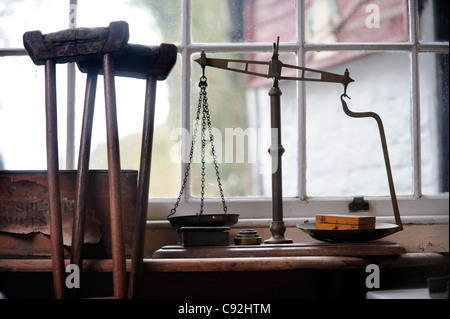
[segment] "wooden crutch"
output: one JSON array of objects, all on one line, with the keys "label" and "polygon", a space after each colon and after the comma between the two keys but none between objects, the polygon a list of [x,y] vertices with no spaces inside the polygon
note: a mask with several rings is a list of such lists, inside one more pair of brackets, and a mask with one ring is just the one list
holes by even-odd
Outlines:
[{"label": "wooden crutch", "polygon": [[[139,296],[139,284],[141,281],[143,263],[145,231],[148,203],[152,150],[155,108],[156,88],[157,81],[161,81],[166,79],[176,62],[177,48],[172,44],[163,43],[158,47],[147,46],[132,44],[128,44],[123,53],[120,57],[115,58],[115,75],[146,80],[143,130],[142,134],[141,155],[138,182],[137,202],[136,206],[132,256],[132,262],[128,294],[128,298],[134,298]],[[91,70],[96,69],[101,73],[106,72],[100,63],[94,63],[90,60],[77,63],[80,71],[87,73]]]},{"label": "wooden crutch", "polygon": [[[47,164],[50,225],[54,289],[56,298],[63,298],[65,293],[63,241],[62,236],[61,207],[59,177],[57,127],[56,82],[55,63],[77,62],[103,56],[107,70],[113,75],[113,65],[112,58],[121,54],[126,46],[129,37],[128,24],[122,21],[110,23],[109,28],[80,28],[65,30],[44,35],[39,31],[26,32],[23,37],[24,46],[33,61],[37,65],[45,65],[46,116],[47,152]],[[77,182],[77,194],[85,192],[87,173],[87,165],[83,165],[78,171]],[[105,109],[115,111],[115,100],[110,97],[114,93],[113,76],[108,76],[108,84],[109,104]],[[116,225],[117,217],[122,212],[115,206],[115,210],[111,214],[112,224]],[[76,244],[74,260],[81,258],[81,246]],[[85,208],[84,196],[77,196],[78,202],[75,206]],[[80,219],[83,214],[77,207],[75,215],[75,219]],[[120,187],[120,176],[118,184],[114,178],[115,195]],[[83,153],[81,162],[86,163],[89,154]],[[114,169],[117,170],[116,160],[112,160]],[[123,242],[123,237],[117,240]],[[117,297],[122,296],[118,292]]]}]

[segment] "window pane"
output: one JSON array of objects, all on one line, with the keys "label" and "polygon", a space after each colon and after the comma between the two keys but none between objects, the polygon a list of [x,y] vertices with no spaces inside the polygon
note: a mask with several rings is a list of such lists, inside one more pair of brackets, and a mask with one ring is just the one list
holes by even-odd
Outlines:
[{"label": "window pane", "polygon": [[181,183],[180,179],[181,173],[181,167],[180,163],[175,157],[179,142],[177,133],[181,125],[181,70],[182,66],[181,59],[181,55],[177,55],[177,62],[166,80],[158,82],[157,86],[155,128],[153,140],[152,165],[150,184],[150,197],[177,197],[180,190]]},{"label": "window pane", "polygon": [[[306,83],[307,130],[307,194],[311,196],[335,196],[346,195],[355,196],[389,195],[389,191],[379,134],[377,124],[373,118],[350,118],[343,111],[339,96],[344,92],[340,84],[316,83]],[[398,53],[338,52],[327,52],[331,56],[341,55],[355,57],[345,63],[327,67],[325,70],[342,75],[346,67],[355,81],[349,85],[347,93],[352,99],[347,101],[349,109],[355,112],[371,111],[377,113],[382,119],[385,131],[393,176],[397,194],[412,194],[411,136],[410,119],[411,108],[410,103],[410,58],[408,54]],[[308,67],[315,66],[314,60],[310,60]],[[360,55],[357,59],[355,53]]]},{"label": "window pane", "polygon": [[282,42],[293,42],[297,40],[296,27],[296,0],[267,0],[247,1],[237,0],[215,1],[192,0],[192,29],[193,41],[198,42],[274,42],[279,35]]},{"label": "window pane", "polygon": [[[10,170],[21,170],[46,169],[45,107],[44,66],[35,66],[28,56],[22,57],[0,57],[0,86],[2,90],[0,97],[0,155],[3,161],[3,168]],[[64,82],[67,77],[66,67],[58,65],[56,69],[56,79],[65,79],[57,83],[58,125],[58,133],[60,164],[64,169],[66,133],[64,129],[66,125],[65,104],[66,106],[67,87]]]},{"label": "window pane", "polygon": [[[132,7],[133,11],[139,10],[144,17],[143,19],[153,30],[157,29],[163,42],[173,43],[177,43],[181,42],[181,14],[182,0],[129,0],[128,2]],[[135,13],[133,13],[131,18],[128,22],[133,24],[136,17]],[[149,38],[143,39],[144,43],[149,43]],[[111,3],[111,1],[106,0],[106,2]],[[131,30],[135,32],[139,30]],[[151,40],[150,43],[154,43]]]},{"label": "window pane", "polygon": [[[157,82],[154,136],[153,142],[150,193],[150,197],[172,197],[178,194],[180,182],[180,164],[171,159],[171,152],[177,142],[172,136],[174,131],[180,126],[180,98],[181,94],[180,75],[181,64],[179,60],[166,81]],[[119,77],[115,77],[119,137],[122,169],[139,169],[145,97],[146,80]],[[99,77],[94,118],[92,141],[92,151],[90,165],[90,169],[107,169],[106,132],[106,126],[104,106],[103,77]],[[82,99],[80,94],[84,94],[84,82],[85,76],[79,76],[80,80],[77,86],[79,93],[79,122],[76,127],[81,128]]]},{"label": "window pane", "polygon": [[[218,155],[219,169],[225,196],[271,196],[271,167],[270,156],[267,151],[270,145],[270,98],[268,94],[272,84],[270,79],[256,77],[224,70],[206,67],[206,74],[208,81],[207,93],[213,131],[215,148]],[[281,97],[282,111],[282,143],[286,151],[283,156],[283,170],[284,196],[289,197],[297,196],[297,127],[297,92],[295,83],[289,82],[283,82],[279,85],[283,93]],[[191,120],[195,121],[199,92],[198,85],[201,69],[194,61],[191,92]],[[200,142],[196,142],[191,182],[194,196],[200,196]],[[206,166],[206,195],[212,197],[219,197],[214,168],[209,157],[209,162]],[[206,54],[210,58],[247,59],[253,59],[255,54],[228,54]],[[279,58],[284,62],[292,64],[295,59],[295,55],[282,53]],[[257,55],[259,60],[269,61],[272,54]],[[209,155],[209,138],[206,142],[206,151]],[[191,136],[194,130],[194,124],[191,124]]]},{"label": "window pane", "polygon": [[420,55],[420,98],[421,120],[421,135],[422,193],[430,195],[448,192],[449,188],[448,172],[449,162],[448,156],[449,152],[449,103],[448,98],[449,54],[444,54],[425,53]]},{"label": "window pane", "polygon": [[306,38],[308,42],[321,43],[348,42],[401,42],[408,41],[409,37],[408,28],[408,0],[376,0],[368,2],[364,1],[318,0],[306,0],[305,5],[305,22]]},{"label": "window pane", "polygon": [[43,34],[69,28],[69,22],[69,1],[51,0],[17,0],[13,1],[7,0],[0,0],[0,47],[15,48],[23,48],[23,34],[28,31],[36,30],[40,30]]},{"label": "window pane", "polygon": [[[130,0],[115,1],[103,0],[78,0],[78,27],[99,27],[108,26],[111,21],[125,20],[129,25],[129,30],[130,34],[129,43],[134,43],[146,45],[156,45],[163,42],[163,35],[168,37],[167,41],[173,41],[176,35],[167,35],[162,32],[160,28],[160,21],[153,14],[150,7],[146,1]],[[166,28],[167,32],[171,32],[178,27],[167,28],[171,24],[167,23]],[[160,1],[153,4],[156,7]],[[162,14],[157,10],[155,14]],[[173,19],[173,21],[178,21],[178,19]]]},{"label": "window pane", "polygon": [[[180,19],[174,18],[180,15],[180,1],[146,1],[132,0],[128,1],[86,0],[78,0],[78,26],[107,26],[111,21],[124,20],[128,22],[130,33],[130,43],[158,46],[161,42],[180,41]],[[180,127],[181,65],[181,56],[178,60],[168,79],[157,83],[156,109],[151,172],[150,197],[175,197],[179,192],[181,168],[179,164],[171,160],[171,150],[178,141],[171,139],[172,131]],[[139,169],[146,81],[137,79],[116,77],[116,94],[122,169]],[[94,118],[90,169],[107,169],[106,134],[106,126],[104,108],[103,77],[99,77]],[[83,106],[86,75],[77,73],[77,120],[76,129],[80,131]],[[168,16],[175,17],[167,20],[163,26],[163,19]],[[76,140],[76,149],[78,152],[79,131]]]},{"label": "window pane", "polygon": [[181,125],[181,70],[182,66],[181,55],[178,55],[176,64],[166,80],[157,83],[157,94],[156,111],[152,157],[152,164],[150,186],[150,197],[177,197],[180,189],[181,183],[180,179],[181,173],[181,167],[180,163],[176,158],[176,153],[179,141],[177,133]]},{"label": "window pane", "polygon": [[429,42],[432,41],[449,41],[449,21],[448,23],[449,2],[440,0],[419,0],[418,7],[419,5],[419,10],[420,40]]}]

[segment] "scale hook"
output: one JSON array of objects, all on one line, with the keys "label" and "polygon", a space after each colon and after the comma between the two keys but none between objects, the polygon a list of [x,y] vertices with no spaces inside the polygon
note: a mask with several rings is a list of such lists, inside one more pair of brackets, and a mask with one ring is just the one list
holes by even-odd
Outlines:
[{"label": "scale hook", "polygon": [[200,61],[197,60],[197,63],[198,61],[202,69],[202,77],[205,77],[205,69],[207,64],[206,61],[206,55],[204,51],[205,50],[202,50],[200,59],[199,59]]},{"label": "scale hook", "polygon": [[280,37],[278,36],[277,35],[277,40],[276,44],[274,41],[273,46],[274,52],[272,58],[273,59],[278,59],[279,53],[278,55],[279,47],[279,41]]}]

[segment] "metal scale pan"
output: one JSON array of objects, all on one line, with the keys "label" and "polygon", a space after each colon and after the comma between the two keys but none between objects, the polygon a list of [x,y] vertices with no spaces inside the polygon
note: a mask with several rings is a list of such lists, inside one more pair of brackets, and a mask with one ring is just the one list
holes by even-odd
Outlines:
[{"label": "metal scale pan", "polygon": [[400,230],[398,225],[390,223],[376,223],[374,229],[350,230],[332,230],[316,229],[315,223],[305,223],[297,225],[298,228],[308,234],[313,238],[321,241],[332,242],[364,242],[373,240],[385,237],[394,233]]}]

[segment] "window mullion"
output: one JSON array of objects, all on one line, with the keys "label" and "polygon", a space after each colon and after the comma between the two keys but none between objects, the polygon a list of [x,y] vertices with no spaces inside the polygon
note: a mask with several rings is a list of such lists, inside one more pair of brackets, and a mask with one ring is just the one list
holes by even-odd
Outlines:
[{"label": "window mullion", "polygon": [[422,192],[421,187],[421,145],[420,122],[420,107],[419,103],[420,99],[419,84],[419,56],[418,58],[419,50],[419,22],[418,1],[410,0],[409,8],[410,7],[409,15],[410,13],[410,29],[411,39],[413,46],[411,53],[411,87],[412,85],[411,94],[412,112],[411,116],[412,132],[412,154],[413,176],[413,195],[415,198],[419,198]]},{"label": "window mullion", "polygon": [[[191,84],[190,86],[191,72],[191,62],[190,60],[191,52],[190,48],[191,44],[191,1],[188,0],[183,1],[182,20],[182,34],[181,45],[178,49],[181,53],[182,63],[181,96],[182,94],[181,105],[181,127],[189,133],[191,129],[190,122],[190,93]],[[181,151],[182,157],[181,165],[182,165],[180,178],[182,185],[184,178],[187,168],[187,163],[184,163],[184,159],[189,158],[190,142],[190,135],[186,136],[184,133],[182,136],[182,147]],[[189,182],[183,193],[183,202],[187,199],[191,198],[191,194],[190,179]]]},{"label": "window mullion", "polygon": [[181,42],[183,47],[185,48],[191,44],[191,0],[186,0],[182,2],[183,7],[182,8],[182,28],[181,32],[182,36]]},{"label": "window mullion", "polygon": [[401,42],[397,43],[393,42],[379,42],[375,43],[365,42],[349,42],[345,43],[305,43],[304,47],[309,51],[346,51],[350,50],[373,51],[411,51],[415,45],[413,43],[405,42]]},{"label": "window mullion", "polygon": [[[306,135],[306,110],[305,81],[298,81],[297,85],[298,97],[298,147],[297,151],[298,161],[298,192],[299,197],[302,201],[307,197],[306,188]],[[305,39],[305,6],[304,1],[297,1],[297,32],[299,47],[297,54],[297,64],[304,67],[306,63],[306,53],[304,49]]]},{"label": "window mullion", "polygon": [[25,49],[17,48],[0,48],[0,57],[17,56],[28,56],[28,54],[26,50]]},{"label": "window mullion", "polygon": [[[75,63],[73,62],[67,64],[67,99],[66,140],[66,169],[75,169],[75,153],[76,155],[75,146],[75,108],[76,96],[75,98],[76,90],[76,74]],[[70,0],[69,21],[69,29],[77,28],[77,0]]]},{"label": "window mullion", "polygon": [[[272,42],[248,43],[189,43],[189,52],[199,52],[204,50],[208,53],[235,53],[258,52],[273,52],[273,42],[277,42],[275,37]],[[282,43],[280,38],[280,51],[296,51],[300,48],[298,43]]]}]

